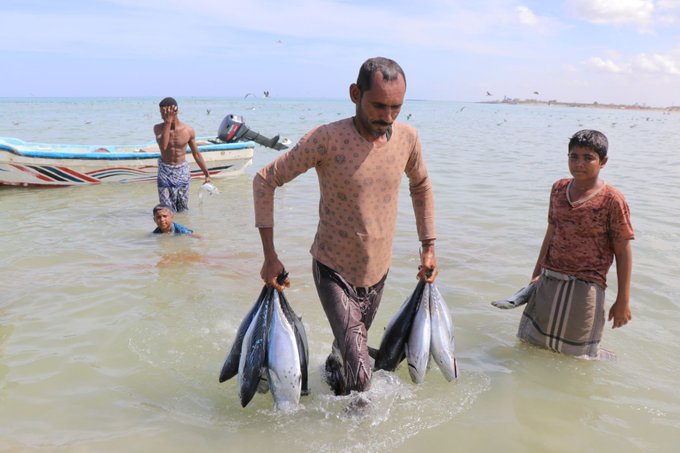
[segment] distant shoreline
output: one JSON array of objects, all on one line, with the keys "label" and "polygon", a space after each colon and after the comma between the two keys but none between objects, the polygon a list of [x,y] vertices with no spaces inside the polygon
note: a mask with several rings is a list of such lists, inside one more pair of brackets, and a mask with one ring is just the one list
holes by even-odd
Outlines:
[{"label": "distant shoreline", "polygon": [[553,106],[579,108],[593,108],[606,109],[629,110],[649,111],[672,112],[680,112],[680,106],[657,107],[653,107],[637,104],[614,104],[593,102],[593,103],[562,102],[556,100],[544,101],[532,99],[514,99],[506,98],[502,100],[488,101],[481,101],[478,103],[487,104],[527,105],[544,106]]}]

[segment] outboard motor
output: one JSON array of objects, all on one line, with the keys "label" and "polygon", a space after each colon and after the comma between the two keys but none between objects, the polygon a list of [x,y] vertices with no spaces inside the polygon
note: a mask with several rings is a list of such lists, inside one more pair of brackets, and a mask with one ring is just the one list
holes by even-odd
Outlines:
[{"label": "outboard motor", "polygon": [[251,140],[263,146],[279,150],[288,149],[287,145],[279,142],[280,136],[278,135],[272,138],[268,138],[259,134],[249,129],[245,124],[242,116],[238,115],[228,114],[222,121],[218,129],[218,138],[225,142],[234,142],[242,140]]}]

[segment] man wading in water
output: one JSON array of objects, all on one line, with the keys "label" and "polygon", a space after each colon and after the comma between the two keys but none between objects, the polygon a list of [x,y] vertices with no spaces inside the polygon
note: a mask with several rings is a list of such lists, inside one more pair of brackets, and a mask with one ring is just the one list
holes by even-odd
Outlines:
[{"label": "man wading in water", "polygon": [[189,145],[195,161],[204,174],[206,183],[212,181],[203,158],[197,147],[195,140],[195,132],[192,127],[180,121],[177,115],[178,109],[176,99],[167,96],[160,102],[159,107],[163,122],[154,126],[154,134],[160,149],[161,157],[158,161],[158,171],[157,184],[160,204],[170,206],[176,212],[181,212],[188,209],[188,203],[190,180],[189,164],[186,160],[186,150]]},{"label": "man wading in water", "polygon": [[313,259],[313,274],[320,300],[335,337],[331,354],[326,361],[327,380],[336,394],[341,395],[369,390],[372,370],[367,343],[367,334],[378,308],[392,257],[392,242],[396,224],[399,189],[403,174],[408,176],[418,235],[422,248],[418,277],[432,283],[437,274],[434,246],[436,236],[433,195],[417,132],[413,127],[395,122],[403,103],[406,87],[405,75],[401,67],[390,59],[379,57],[369,59],[361,66],[357,81],[350,86],[349,95],[356,108],[355,116],[317,127],[309,132],[289,151],[259,171],[253,182],[255,215],[263,246],[264,260],[260,275],[267,284],[282,290],[290,283],[278,284],[276,279],[285,269],[274,248],[273,217],[274,190],[310,169],[315,167],[320,185],[319,221],[311,252]]}]

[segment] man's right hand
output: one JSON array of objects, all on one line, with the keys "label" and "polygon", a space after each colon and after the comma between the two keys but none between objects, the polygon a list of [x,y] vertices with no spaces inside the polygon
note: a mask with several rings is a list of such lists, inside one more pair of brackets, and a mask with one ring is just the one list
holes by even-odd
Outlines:
[{"label": "man's right hand", "polygon": [[[278,258],[273,258],[269,259],[265,259],[260,273],[261,277],[266,284],[275,288],[280,291],[284,291],[285,288],[290,287],[290,282],[287,276],[284,266]],[[286,274],[282,282],[278,281],[279,276]]]},{"label": "man's right hand", "polygon": [[177,106],[166,106],[161,108],[161,116],[165,123],[169,123],[169,124],[173,123],[177,115],[177,110],[178,112]]}]

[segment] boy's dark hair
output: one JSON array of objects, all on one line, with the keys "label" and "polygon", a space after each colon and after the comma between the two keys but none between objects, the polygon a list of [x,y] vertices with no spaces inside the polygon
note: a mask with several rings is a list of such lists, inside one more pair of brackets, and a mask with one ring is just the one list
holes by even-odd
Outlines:
[{"label": "boy's dark hair", "polygon": [[373,76],[374,73],[379,71],[383,75],[383,80],[388,81],[397,80],[399,75],[401,75],[406,83],[405,73],[398,63],[393,60],[383,57],[374,57],[368,59],[361,65],[356,84],[359,88],[362,94],[366,91],[370,90]]},{"label": "boy's dark hair", "polygon": [[591,149],[598,154],[601,161],[607,156],[608,146],[608,139],[603,133],[596,130],[589,130],[587,129],[576,132],[570,139],[568,147],[570,152],[575,147],[582,147]]},{"label": "boy's dark hair", "polygon": [[153,207],[153,213],[154,217],[155,215],[158,211],[164,210],[167,210],[174,216],[175,213],[172,207],[169,206],[164,204],[159,204]]},{"label": "boy's dark hair", "polygon": [[159,106],[160,107],[176,106],[178,105],[176,100],[174,98],[170,97],[166,97],[160,101]]}]

